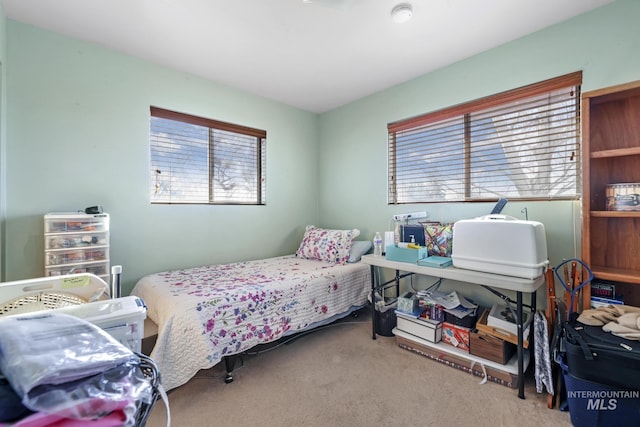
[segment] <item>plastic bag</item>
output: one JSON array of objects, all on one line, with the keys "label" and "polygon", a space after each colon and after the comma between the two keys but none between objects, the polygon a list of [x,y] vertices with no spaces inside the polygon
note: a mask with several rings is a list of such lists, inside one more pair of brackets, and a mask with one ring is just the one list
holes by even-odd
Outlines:
[{"label": "plastic bag", "polygon": [[35,313],[31,315],[0,317],[0,368],[15,391],[22,399],[23,404],[31,410],[59,414],[69,418],[89,419],[98,418],[109,412],[132,404],[137,400],[151,400],[152,389],[139,367],[139,358],[129,349],[100,328],[82,319],[62,313]]},{"label": "plastic bag", "polygon": [[62,417],[88,420],[100,418],[114,411],[125,410],[132,423],[136,408],[136,402],[151,402],[153,391],[149,382],[140,369],[138,361],[130,361],[99,374],[71,382],[54,385],[46,384],[35,387],[24,397],[23,402],[26,406],[36,411],[53,413]]}]

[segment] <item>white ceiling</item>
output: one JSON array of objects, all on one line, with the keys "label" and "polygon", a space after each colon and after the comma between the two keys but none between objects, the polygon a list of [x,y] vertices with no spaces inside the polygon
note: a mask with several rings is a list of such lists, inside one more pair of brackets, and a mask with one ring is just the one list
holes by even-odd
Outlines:
[{"label": "white ceiling", "polygon": [[389,13],[394,6],[404,0],[230,0],[0,0],[8,18],[84,40],[312,112],[324,112],[387,88],[609,3],[614,0],[407,0],[413,7],[413,19],[401,25],[393,22]]}]

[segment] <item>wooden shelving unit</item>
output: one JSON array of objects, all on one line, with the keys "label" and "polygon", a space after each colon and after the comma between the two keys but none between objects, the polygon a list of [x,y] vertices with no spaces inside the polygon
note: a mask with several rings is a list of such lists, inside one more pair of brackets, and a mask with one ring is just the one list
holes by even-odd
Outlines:
[{"label": "wooden shelving unit", "polygon": [[[629,83],[584,93],[582,97],[582,154],[583,158],[582,259],[592,270],[596,278],[618,282],[633,294],[640,294],[640,283],[640,211],[606,211],[606,187],[611,184],[640,182],[640,81]],[[589,307],[590,293],[588,288],[583,293],[583,307]]]}]

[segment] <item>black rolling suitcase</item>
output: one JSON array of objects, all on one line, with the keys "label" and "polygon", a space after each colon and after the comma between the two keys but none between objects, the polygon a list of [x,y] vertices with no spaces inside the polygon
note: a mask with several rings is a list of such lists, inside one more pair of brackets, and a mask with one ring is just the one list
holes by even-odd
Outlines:
[{"label": "black rolling suitcase", "polygon": [[640,386],[640,341],[628,340],[603,331],[601,326],[591,326],[582,324],[576,320],[577,315],[573,315],[571,319],[563,325],[561,350],[565,355],[567,366],[570,374],[577,378],[617,387],[628,390],[638,390]]}]

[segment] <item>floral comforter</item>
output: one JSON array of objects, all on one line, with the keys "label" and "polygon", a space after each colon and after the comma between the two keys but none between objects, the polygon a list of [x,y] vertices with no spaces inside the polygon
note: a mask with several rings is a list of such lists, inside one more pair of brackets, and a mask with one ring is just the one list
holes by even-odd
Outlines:
[{"label": "floral comforter", "polygon": [[288,334],[298,332],[349,313],[356,307],[365,305],[370,288],[370,267],[361,263],[334,265],[320,261],[301,259],[289,254],[289,256],[219,265],[212,265],[160,273],[142,277],[131,293],[143,299],[148,307],[147,316],[158,325],[158,338],[151,355],[159,367],[164,388],[168,390],[184,384],[201,369],[208,369],[221,361],[224,356],[240,353],[259,344],[274,341]]}]

